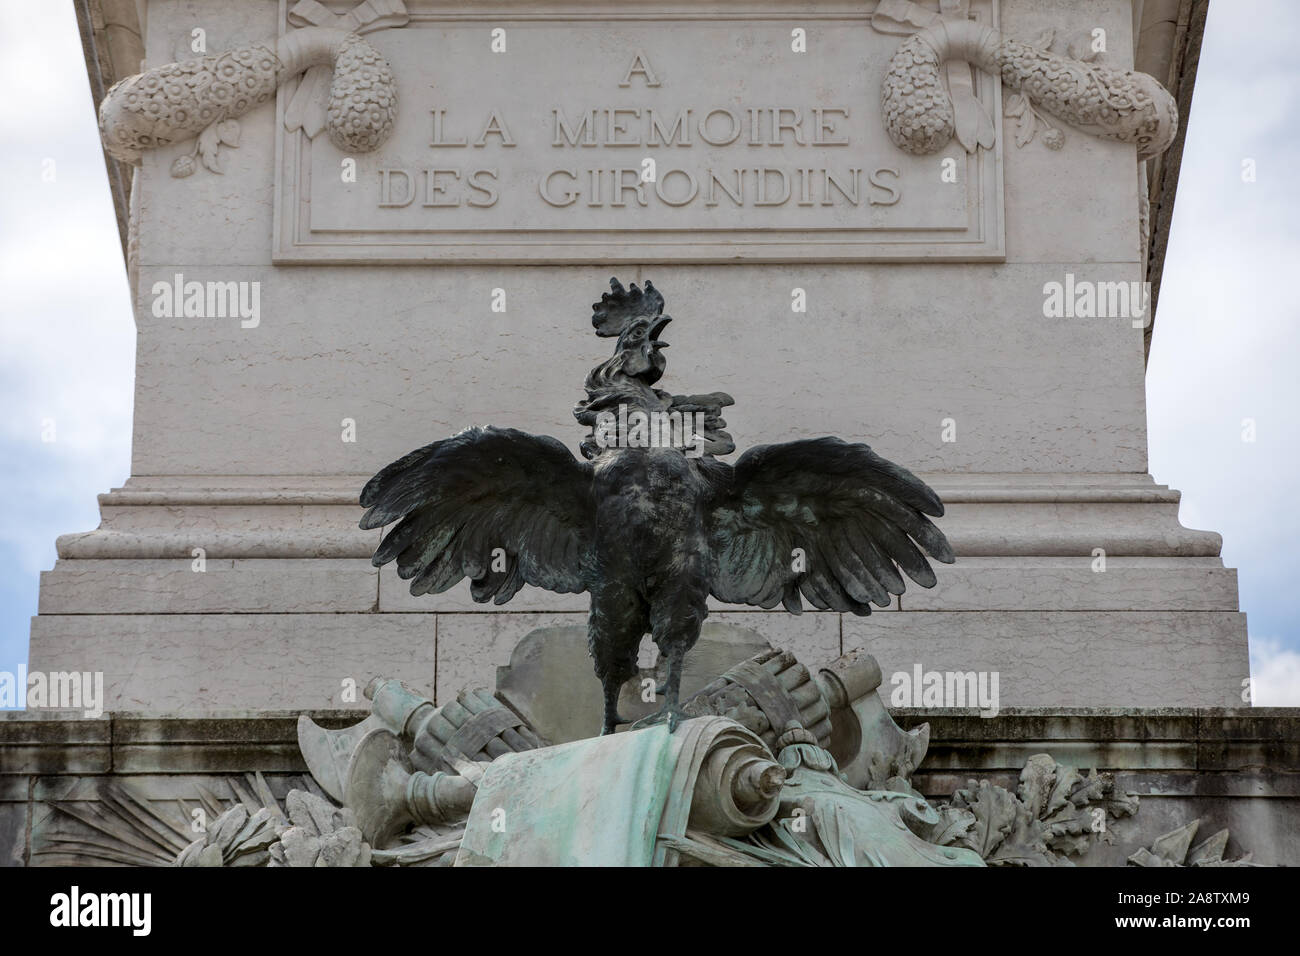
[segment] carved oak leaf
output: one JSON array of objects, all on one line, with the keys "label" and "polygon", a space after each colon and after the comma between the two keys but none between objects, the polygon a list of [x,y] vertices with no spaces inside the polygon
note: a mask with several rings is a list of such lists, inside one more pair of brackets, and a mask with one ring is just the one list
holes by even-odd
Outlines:
[{"label": "carved oak leaf", "polygon": [[1010,831],[993,852],[986,857],[986,862],[990,865],[1038,867],[1045,866],[1072,865],[1065,860],[1050,851],[1043,839],[1043,826],[1024,805],[1014,801],[1013,805],[1014,823]]},{"label": "carved oak leaf", "polygon": [[958,809],[968,809],[975,818],[973,825],[960,842],[987,859],[1016,824],[1017,801],[1003,788],[990,785],[988,781],[980,781],[977,788],[973,780],[968,782],[968,789],[956,791],[953,802]]},{"label": "carved oak leaf", "polygon": [[1030,41],[1030,45],[1045,51],[1050,51],[1056,37],[1056,32],[1055,28],[1047,28],[1038,35],[1034,40]]},{"label": "carved oak leaf", "polygon": [[963,840],[976,822],[974,814],[968,810],[945,806],[935,808],[940,820],[927,838],[937,845],[948,846]]},{"label": "carved oak leaf", "polygon": [[1021,772],[1018,796],[1034,817],[1041,817],[1066,801],[1064,797],[1058,795],[1057,785],[1057,763],[1048,754],[1037,754],[1030,757]]},{"label": "carved oak leaf", "polygon": [[1094,770],[1089,778],[1085,779],[1076,768],[1057,765],[1054,772],[1054,784],[1046,805],[1043,809],[1046,814],[1071,804],[1077,807],[1085,805],[1092,800],[1099,800],[1104,798],[1106,780],[1098,776]]},{"label": "carved oak leaf", "polygon": [[1106,842],[1111,842],[1108,830],[1097,828],[1097,823],[1106,819],[1094,812],[1094,808],[1086,807],[1077,808],[1071,805],[1059,810],[1051,816],[1041,821],[1043,829],[1045,843],[1054,851],[1066,854],[1082,853],[1088,849],[1091,844],[1091,835],[1095,832]]}]

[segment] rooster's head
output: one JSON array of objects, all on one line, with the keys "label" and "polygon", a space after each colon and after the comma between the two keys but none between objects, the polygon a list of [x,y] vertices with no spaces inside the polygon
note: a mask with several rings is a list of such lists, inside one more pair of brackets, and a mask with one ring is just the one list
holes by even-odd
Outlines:
[{"label": "rooster's head", "polygon": [[654,385],[662,376],[667,363],[660,350],[667,347],[669,343],[659,340],[658,335],[671,320],[670,316],[662,315],[651,318],[641,318],[634,321],[620,334],[616,347],[616,359],[621,363],[621,370],[625,375],[639,380],[647,385]]},{"label": "rooster's head", "polygon": [[615,279],[610,279],[611,292],[603,294],[600,302],[593,305],[593,325],[598,335],[618,339],[609,371],[618,371],[647,385],[652,385],[660,379],[666,366],[666,361],[660,351],[669,344],[659,340],[659,334],[672,318],[662,314],[664,303],[663,297],[648,280],[640,290],[634,282],[627,290]]}]

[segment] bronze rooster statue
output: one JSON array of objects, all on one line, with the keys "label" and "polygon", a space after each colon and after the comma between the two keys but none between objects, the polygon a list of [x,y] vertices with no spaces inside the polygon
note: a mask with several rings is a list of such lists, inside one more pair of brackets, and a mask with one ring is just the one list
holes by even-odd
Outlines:
[{"label": "bronze rooster statue", "polygon": [[623,683],[636,674],[639,643],[648,632],[668,662],[660,714],[672,731],[683,716],[678,699],[683,658],[698,638],[710,595],[723,602],[802,612],[801,594],[816,608],[866,615],[906,589],[900,569],[925,588],[936,582],[923,550],[945,564],[955,560],[945,536],[926,517],[944,514],[939,496],[909,471],[877,456],[868,446],[825,437],[754,447],[731,465],[717,458],[735,450],[719,413],[734,400],[726,394],[671,395],[653,387],[665,371],[663,298],[650,282],[625,289],[615,280],[592,310],[597,335],[618,338],[612,357],[588,373],[586,399],[573,410],[580,423],[591,426],[580,461],[558,440],[509,429],[479,426],[417,449],[379,471],[361,491],[363,530],[395,525],[372,556],[376,567],[395,560],[413,595],[442,592],[469,577],[474,600],[504,604],[526,584],[561,593],[590,592],[589,649],[604,692],[603,734],[626,722],[616,708]]}]

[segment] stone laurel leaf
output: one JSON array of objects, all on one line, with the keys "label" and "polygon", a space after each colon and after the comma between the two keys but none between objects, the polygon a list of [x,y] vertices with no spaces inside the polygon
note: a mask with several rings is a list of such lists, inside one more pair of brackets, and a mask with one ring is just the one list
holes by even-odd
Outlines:
[{"label": "stone laurel leaf", "polygon": [[1127,858],[1129,864],[1144,867],[1241,867],[1254,866],[1249,853],[1238,859],[1222,859],[1229,839],[1229,831],[1225,829],[1220,830],[1199,844],[1193,846],[1192,841],[1196,835],[1201,822],[1199,818],[1185,825],[1158,837],[1149,848],[1143,847]]},{"label": "stone laurel leaf", "polygon": [[1035,113],[1031,107],[1028,99],[1021,93],[1012,93],[1006,100],[1004,107],[1004,112],[1006,116],[1014,121],[1015,141],[1018,147],[1022,147],[1032,140],[1035,133],[1037,122]]},{"label": "stone laurel leaf", "polygon": [[291,825],[280,833],[278,842],[269,847],[270,866],[309,867],[366,867],[371,865],[371,847],[364,841],[350,809],[337,807],[320,796],[295,789],[287,795],[285,802]]},{"label": "stone laurel leaf", "polygon": [[238,805],[220,817],[211,829],[210,843],[218,844],[228,844],[248,821],[250,815],[244,806]]},{"label": "stone laurel leaf", "polygon": [[177,858],[174,865],[182,867],[263,866],[268,863],[270,846],[280,837],[278,824],[283,821],[277,811],[264,807],[251,815],[243,804],[238,804],[221,815],[202,837],[190,844]]},{"label": "stone laurel leaf", "polygon": [[219,161],[219,154],[221,139],[217,128],[219,124],[213,124],[202,131],[198,137],[198,153],[203,166],[213,172],[219,174],[223,173]]},{"label": "stone laurel leaf", "polygon": [[1091,68],[1083,63],[1076,63],[1070,62],[1067,68],[1076,81],[1076,95],[1081,98],[1087,96],[1093,80]]},{"label": "stone laurel leaf", "polygon": [[1018,147],[1022,147],[1031,142],[1035,135],[1037,119],[1033,112],[1028,110],[1015,118],[1015,142]]}]

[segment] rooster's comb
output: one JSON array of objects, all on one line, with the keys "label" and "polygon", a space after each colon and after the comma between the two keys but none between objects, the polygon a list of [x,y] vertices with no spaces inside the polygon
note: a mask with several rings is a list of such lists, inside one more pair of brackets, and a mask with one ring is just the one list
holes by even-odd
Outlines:
[{"label": "rooster's comb", "polygon": [[593,304],[592,323],[599,337],[618,337],[636,318],[657,316],[663,312],[664,300],[661,294],[655,289],[650,281],[646,280],[643,291],[633,282],[628,290],[614,277],[610,281],[611,292],[602,294],[600,302]]}]

